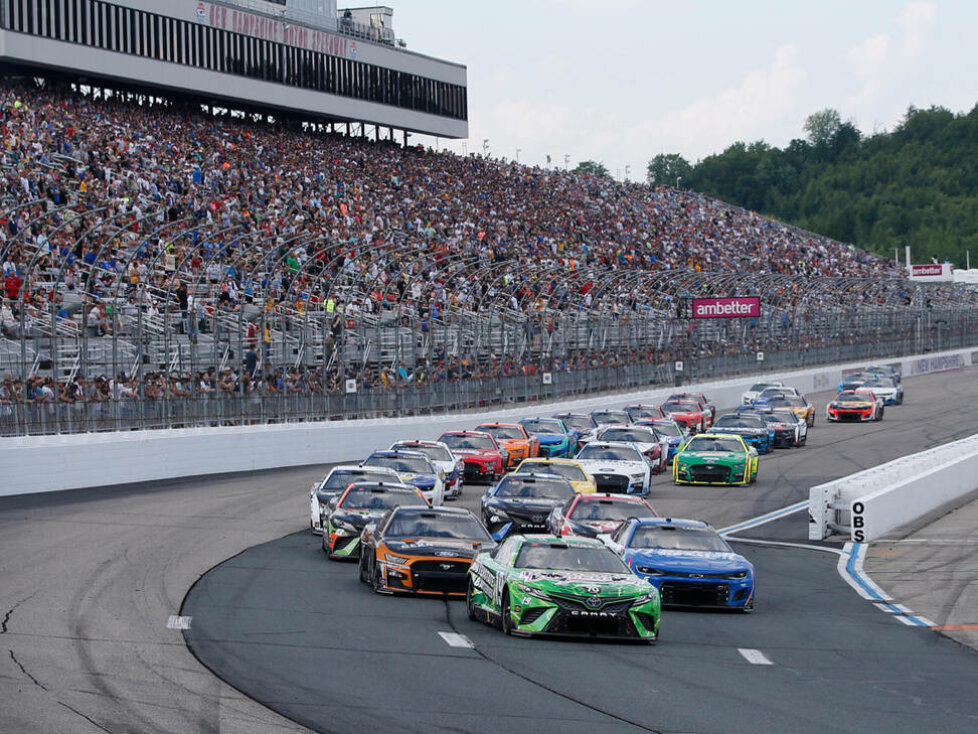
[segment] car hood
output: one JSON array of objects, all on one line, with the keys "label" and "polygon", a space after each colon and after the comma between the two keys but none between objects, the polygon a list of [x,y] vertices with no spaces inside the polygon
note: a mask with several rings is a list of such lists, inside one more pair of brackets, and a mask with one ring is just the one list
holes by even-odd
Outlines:
[{"label": "car hood", "polygon": [[485,459],[496,458],[499,456],[499,452],[493,449],[452,449],[453,453],[465,458],[487,458]]},{"label": "car hood", "polygon": [[550,444],[559,443],[567,439],[566,434],[542,433],[536,433],[535,436],[541,444]]},{"label": "car hood", "polygon": [[746,455],[742,452],[726,451],[686,451],[679,455],[683,460],[690,459],[694,459],[708,461],[734,461],[739,460]]},{"label": "car hood", "polygon": [[711,574],[736,572],[751,568],[750,564],[744,557],[732,552],[675,550],[671,549],[642,549],[631,552],[631,565],[648,565],[663,570],[690,573],[702,572]]},{"label": "car hood", "polygon": [[643,472],[647,467],[644,463],[621,460],[585,459],[578,459],[579,463],[591,474],[598,473],[617,473],[621,472],[634,473]]},{"label": "car hood", "polygon": [[534,514],[538,513],[547,514],[554,508],[563,504],[567,499],[554,499],[550,500],[533,498],[529,499],[519,498],[491,498],[487,504],[490,506],[499,508],[507,512],[514,512],[520,514]]},{"label": "car hood", "polygon": [[572,516],[570,520],[573,524],[585,527],[598,534],[608,534],[613,532],[621,526],[624,520],[575,520]]},{"label": "car hood", "polygon": [[373,522],[381,518],[387,511],[386,507],[385,509],[370,510],[349,510],[337,509],[331,517],[331,521],[342,521],[350,524],[359,529],[365,527],[368,523]]},{"label": "car hood", "polygon": [[391,552],[408,556],[425,555],[447,557],[457,557],[472,558],[476,552],[475,544],[481,542],[485,545],[492,545],[491,541],[486,540],[482,541],[475,539],[453,539],[438,537],[417,537],[415,538],[393,539],[386,540],[386,546]]},{"label": "car hood", "polygon": [[770,432],[768,428],[748,427],[718,426],[716,431],[712,431],[714,433],[722,433],[744,435],[765,435]]},{"label": "car hood", "polygon": [[557,570],[533,570],[517,570],[517,577],[520,582],[531,585],[550,594],[560,594],[581,597],[613,597],[642,595],[650,592],[646,582],[630,574],[622,574]]}]

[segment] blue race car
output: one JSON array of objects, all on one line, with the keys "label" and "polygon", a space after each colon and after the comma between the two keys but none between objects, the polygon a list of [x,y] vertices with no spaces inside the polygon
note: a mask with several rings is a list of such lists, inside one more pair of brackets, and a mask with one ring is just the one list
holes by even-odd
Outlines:
[{"label": "blue race car", "polygon": [[578,440],[578,433],[570,428],[559,418],[535,417],[537,418],[524,418],[519,421],[526,431],[537,438],[539,442],[539,457],[552,457],[570,458],[576,451]]},{"label": "blue race car", "polygon": [[755,448],[759,453],[764,454],[770,453],[773,449],[775,441],[775,429],[769,425],[764,419],[755,413],[745,411],[741,408],[749,406],[739,406],[737,412],[725,414],[719,417],[707,433],[739,434],[746,444]]},{"label": "blue race car", "polygon": [[653,518],[631,518],[610,536],[603,536],[607,545],[620,555],[631,569],[658,589],[664,605],[679,607],[708,607],[752,611],[754,606],[755,574],[753,564],[735,552],[713,527],[701,521],[657,517]]}]

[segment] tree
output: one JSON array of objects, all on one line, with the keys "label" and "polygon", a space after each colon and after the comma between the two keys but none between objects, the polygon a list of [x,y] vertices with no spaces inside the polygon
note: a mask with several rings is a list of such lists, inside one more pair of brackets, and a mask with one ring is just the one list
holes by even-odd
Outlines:
[{"label": "tree", "polygon": [[808,116],[805,121],[803,127],[813,147],[817,149],[826,149],[842,124],[839,112],[831,108],[826,108]]},{"label": "tree", "polygon": [[694,168],[681,155],[675,153],[671,154],[657,154],[647,165],[647,180],[650,185],[676,185],[677,179],[684,179],[688,180]]},{"label": "tree", "polygon": [[574,170],[579,173],[585,173],[603,176],[609,176],[608,170],[603,163],[591,161],[581,161]]}]

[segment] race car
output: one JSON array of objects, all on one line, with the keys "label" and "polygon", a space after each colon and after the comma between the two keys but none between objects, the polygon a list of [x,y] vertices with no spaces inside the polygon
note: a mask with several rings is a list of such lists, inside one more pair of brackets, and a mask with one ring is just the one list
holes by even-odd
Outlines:
[{"label": "race car", "polygon": [[709,401],[703,393],[683,392],[671,394],[666,401],[681,400],[695,400],[709,415],[709,423],[704,427],[709,427],[716,416],[716,405]]},{"label": "race car", "polygon": [[858,371],[844,376],[838,385],[837,392],[842,392],[853,391],[864,384],[868,380],[872,379],[877,375],[867,371]]},{"label": "race car", "polygon": [[712,607],[750,611],[754,609],[755,573],[753,565],[744,557],[734,552],[727,542],[709,525],[699,521],[656,517],[628,519],[613,535],[601,537],[637,575],[645,579],[659,591],[663,606],[688,607]]},{"label": "race car", "polygon": [[333,508],[327,520],[321,546],[331,560],[358,558],[360,551],[360,536],[363,529],[369,522],[374,522],[395,506],[413,506],[429,508],[429,503],[418,489],[409,485],[378,482],[359,482],[350,485],[339,498],[333,501]]},{"label": "race car", "polygon": [[552,510],[577,495],[569,481],[553,474],[518,473],[508,474],[485,493],[480,502],[483,522],[494,538],[498,540],[511,534],[546,531],[548,516]]},{"label": "race car", "polygon": [[425,454],[418,451],[394,450],[396,451],[375,451],[360,463],[362,467],[382,467],[391,469],[397,473],[400,482],[417,487],[432,506],[441,506],[444,501],[444,475],[433,464]]},{"label": "race car", "polygon": [[645,499],[639,497],[619,494],[594,494],[592,495],[580,495],[569,500],[563,505],[554,509],[548,519],[548,530],[555,535],[575,535],[587,537],[596,537],[600,534],[611,534],[628,518],[656,517],[657,513]]},{"label": "race car", "polygon": [[491,552],[478,552],[469,569],[465,608],[470,619],[500,626],[504,633],[525,636],[543,635],[633,639],[653,643],[657,640],[661,616],[661,604],[657,590],[632,572],[617,555],[596,539],[542,535],[510,537]]},{"label": "race car", "polygon": [[813,427],[815,420],[815,408],[804,395],[784,395],[775,397],[766,398],[763,404],[759,404],[758,407],[763,408],[769,408],[775,410],[791,410],[798,418],[806,423],[807,427]]},{"label": "race car", "polygon": [[651,465],[635,444],[594,441],[586,445],[580,450],[575,458],[588,473],[595,478],[598,492],[604,492],[647,495],[650,489],[651,475]]},{"label": "race car", "polygon": [[703,408],[696,400],[667,400],[661,406],[664,413],[680,425],[686,427],[692,432],[696,433],[704,431],[712,422],[709,411]]},{"label": "race car", "polygon": [[628,425],[632,422],[631,418],[627,412],[623,410],[597,410],[590,413],[592,419],[598,427],[613,425],[623,426]]},{"label": "race car", "polygon": [[351,483],[360,481],[367,482],[381,482],[395,483],[399,482],[399,477],[393,470],[377,467],[365,469],[358,465],[342,465],[334,467],[320,480],[312,485],[310,489],[310,527],[314,533],[319,534],[323,532],[324,523],[330,509],[329,504],[332,499],[338,498]]},{"label": "race car", "polygon": [[612,425],[599,428],[596,433],[595,440],[602,442],[629,442],[635,444],[650,463],[653,473],[662,473],[666,469],[669,446],[669,442],[659,434],[653,426],[620,426]]},{"label": "race car", "polygon": [[769,408],[755,408],[754,413],[763,419],[774,432],[773,447],[779,448],[802,447],[807,441],[808,425],[791,410],[777,410]]},{"label": "race car", "polygon": [[467,509],[451,507],[427,508],[399,506],[391,510],[378,521],[365,526],[360,538],[361,551],[359,565],[359,581],[371,586],[376,592],[389,594],[404,593],[433,596],[462,596],[467,588],[467,573],[473,557],[478,550],[495,548],[495,544],[478,519]]},{"label": "race car", "polygon": [[740,436],[729,434],[702,434],[693,437],[677,455],[673,463],[673,479],[676,484],[710,484],[743,485],[755,482],[758,470],[758,450],[746,445]]},{"label": "race car", "polygon": [[741,404],[746,405],[750,404],[752,400],[758,397],[761,392],[767,388],[772,387],[782,387],[784,382],[778,381],[765,381],[752,384],[749,389],[743,392]]},{"label": "race car", "polygon": [[520,419],[519,423],[529,434],[535,436],[539,442],[539,457],[568,457],[572,455],[577,444],[578,434],[567,426],[561,419],[541,417]]},{"label": "race car", "polygon": [[443,433],[438,440],[448,446],[452,453],[462,458],[464,469],[464,477],[466,481],[494,482],[503,474],[508,463],[508,452],[488,433],[472,431],[454,431]]},{"label": "race car", "polygon": [[535,436],[531,436],[522,425],[506,423],[484,423],[477,426],[474,430],[488,433],[493,436],[498,444],[508,451],[508,462],[507,469],[511,469],[520,463],[523,459],[539,456],[539,439]]},{"label": "race car", "polygon": [[887,365],[874,365],[865,368],[864,372],[893,379],[896,384],[901,384],[901,373],[894,367]]},{"label": "race car", "polygon": [[577,445],[572,448],[572,453],[576,453],[584,444],[593,439],[593,433],[597,426],[589,414],[581,413],[559,413],[551,416],[562,420],[566,427],[572,431],[577,435]]},{"label": "race car", "polygon": [[567,479],[577,493],[593,493],[597,491],[596,483],[593,477],[587,473],[577,461],[572,459],[538,457],[524,460],[514,471],[521,473],[551,474]]},{"label": "race car", "polygon": [[410,440],[395,441],[388,450],[402,450],[417,451],[426,455],[438,471],[444,475],[445,498],[456,498],[461,496],[464,482],[464,463],[462,459],[454,455],[446,444],[436,441]]},{"label": "race car", "polygon": [[860,386],[859,390],[869,390],[884,401],[884,405],[902,405],[904,400],[904,390],[901,384],[897,382],[891,377],[881,375],[869,379]]},{"label": "race car", "polygon": [[870,391],[855,390],[839,392],[826,407],[826,419],[831,422],[844,421],[861,422],[882,420],[884,412],[883,400],[878,398]]},{"label": "race car", "polygon": [[741,436],[746,444],[753,447],[761,454],[766,454],[772,451],[776,440],[775,429],[771,426],[757,413],[738,410],[738,412],[725,414],[719,417],[715,423],[706,433],[722,433],[735,434]]},{"label": "race car", "polygon": [[659,419],[666,418],[660,406],[655,405],[636,404],[627,406],[623,409],[633,423],[643,419],[650,419],[652,418]]},{"label": "race car", "polygon": [[649,425],[655,428],[657,433],[668,442],[668,447],[667,464],[671,464],[675,455],[681,448],[689,438],[689,431],[670,418],[654,418],[650,419],[639,419],[635,425]]}]

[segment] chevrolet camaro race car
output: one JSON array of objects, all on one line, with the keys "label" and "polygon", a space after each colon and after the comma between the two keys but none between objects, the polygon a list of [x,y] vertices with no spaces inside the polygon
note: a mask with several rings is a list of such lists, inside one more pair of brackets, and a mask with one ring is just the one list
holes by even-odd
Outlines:
[{"label": "chevrolet camaro race car", "polygon": [[547,521],[551,510],[577,495],[568,480],[553,474],[537,474],[520,472],[507,475],[487,491],[481,500],[482,521],[496,540],[514,533],[543,532],[547,529]]},{"label": "chevrolet camaro race car", "polygon": [[549,531],[555,535],[575,535],[587,537],[596,537],[600,534],[612,534],[627,518],[656,517],[657,513],[645,499],[636,496],[605,494],[581,495],[569,500],[563,505],[554,509],[548,519]]},{"label": "chevrolet camaro race car", "polygon": [[700,434],[692,438],[674,460],[674,471],[673,476],[675,484],[735,484],[744,485],[756,481],[758,466],[758,450],[746,445],[740,436],[729,434]]},{"label": "chevrolet camaro race car", "polygon": [[735,553],[726,541],[708,524],[698,521],[656,517],[627,520],[614,534],[602,538],[634,572],[658,589],[664,606],[710,607],[752,610],[754,606],[755,574],[753,565],[744,557]]},{"label": "chevrolet camaro race car", "polygon": [[419,451],[388,450],[372,452],[361,464],[362,467],[382,467],[391,469],[396,472],[401,482],[418,488],[433,507],[444,503],[444,473],[438,470],[427,456]]},{"label": "chevrolet camaro race car", "polygon": [[415,506],[429,508],[428,502],[418,489],[408,485],[377,482],[351,484],[339,498],[331,502],[333,507],[327,519],[321,547],[331,560],[358,558],[360,551],[360,534],[367,524],[374,522],[395,506]]},{"label": "chevrolet camaro race car", "polygon": [[494,548],[495,544],[477,518],[469,511],[462,508],[424,508],[399,506],[390,511],[375,524],[367,524],[361,536],[361,551],[359,565],[359,579],[380,593],[405,593],[444,596],[462,596],[467,588],[467,573],[473,557],[478,550]]},{"label": "chevrolet camaro race car", "polygon": [[437,441],[415,440],[401,440],[391,445],[388,450],[398,450],[417,451],[426,455],[438,471],[444,475],[445,498],[456,498],[462,495],[464,476],[464,462],[453,454],[446,444]]},{"label": "chevrolet camaro race car", "polygon": [[702,407],[697,401],[691,400],[669,400],[663,403],[661,407],[664,413],[679,424],[687,428],[693,433],[704,431],[712,422],[709,411]]},{"label": "chevrolet camaro race car", "polygon": [[505,423],[484,423],[476,426],[475,430],[487,433],[493,436],[499,445],[506,449],[508,453],[508,460],[507,469],[511,469],[525,459],[539,456],[539,439],[535,436],[530,435],[522,425]]},{"label": "chevrolet camaro race car", "polygon": [[525,460],[516,468],[516,472],[522,473],[550,474],[568,479],[576,493],[593,493],[597,491],[596,483],[593,477],[587,473],[581,465],[574,459],[551,458],[532,458]]},{"label": "chevrolet camaro race car", "polygon": [[523,418],[519,422],[528,433],[536,437],[539,443],[539,457],[568,457],[572,455],[577,444],[578,438],[577,432],[567,427],[560,418]]},{"label": "chevrolet camaro race car", "polygon": [[762,391],[770,387],[782,387],[784,382],[778,381],[766,381],[752,384],[750,388],[742,393],[741,405],[746,405],[750,404],[755,399],[759,396]]},{"label": "chevrolet camaro race car", "polygon": [[746,444],[753,447],[761,454],[766,454],[772,452],[775,442],[775,430],[761,416],[754,412],[745,412],[738,410],[738,412],[725,414],[719,417],[714,425],[709,429],[707,433],[735,434],[741,436]]},{"label": "chevrolet camaro race car", "polygon": [[443,433],[438,440],[446,444],[455,455],[462,458],[464,466],[464,477],[466,481],[493,482],[504,474],[508,461],[508,452],[497,443],[493,436],[487,433],[475,431],[454,431]]},{"label": "chevrolet camaro race car", "polygon": [[605,492],[647,495],[649,491],[651,479],[651,464],[635,444],[594,441],[585,445],[575,457],[585,471],[595,478],[598,492]]},{"label": "chevrolet camaro race car", "polygon": [[479,552],[469,570],[466,598],[467,613],[470,619],[498,625],[507,634],[526,636],[546,635],[597,638],[622,638],[653,643],[657,640],[661,616],[661,605],[657,590],[632,572],[616,554],[596,539],[542,535],[512,536],[490,552]]},{"label": "chevrolet camaro race car", "polygon": [[341,465],[332,468],[321,480],[313,484],[310,490],[310,526],[314,533],[318,534],[323,532],[324,523],[330,510],[329,501],[338,498],[352,482],[380,482],[395,483],[399,482],[399,477],[393,470],[379,467],[364,468],[356,465]]},{"label": "chevrolet camaro race car", "polygon": [[854,390],[841,392],[826,406],[826,419],[831,422],[843,421],[858,422],[875,421],[882,420],[884,412],[883,400],[870,391]]}]

